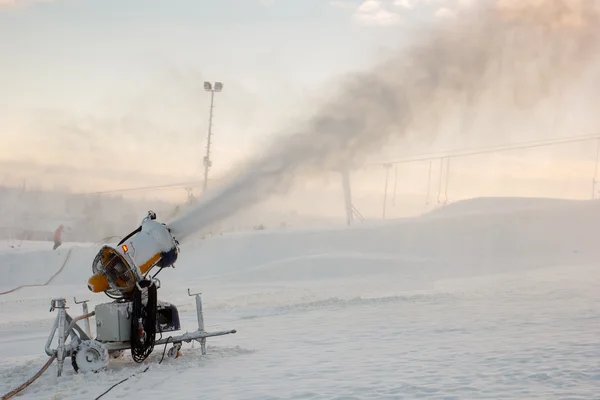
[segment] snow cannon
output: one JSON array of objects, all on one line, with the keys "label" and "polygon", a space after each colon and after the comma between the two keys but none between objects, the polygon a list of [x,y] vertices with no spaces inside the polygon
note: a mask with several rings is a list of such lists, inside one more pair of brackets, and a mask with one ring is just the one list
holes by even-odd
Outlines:
[{"label": "snow cannon", "polygon": [[[104,292],[113,301],[96,305],[94,311],[88,313],[87,300],[78,303],[83,303],[83,314],[73,318],[67,313],[66,298],[52,299],[50,312],[57,309],[58,313],[44,350],[51,357],[55,357],[58,364],[58,377],[62,374],[65,359],[70,356],[73,368],[77,372],[97,372],[108,367],[110,359],[120,357],[125,350],[130,350],[133,361],[141,363],[151,354],[155,346],[164,344],[163,357],[177,358],[181,355],[180,351],[183,342],[199,341],[202,355],[206,354],[206,338],[234,334],[235,330],[209,332],[205,331],[200,293],[191,294],[188,288],[188,296],[195,296],[198,330],[166,337],[165,333],[181,330],[179,312],[175,305],[158,299],[157,291],[161,283],[155,276],[166,267],[173,267],[179,255],[179,243],[173,236],[169,227],[157,221],[155,213],[150,210],[139,227],[121,240],[116,246],[102,246],[92,263],[93,274],[88,281],[88,289],[94,293]],[[59,342],[56,348],[50,348],[56,334]],[[90,317],[95,317],[95,333],[90,326]],[[149,276],[154,267],[161,268],[155,275]],[[79,326],[81,319],[86,321],[86,330]],[[174,346],[166,351],[167,344]]]},{"label": "snow cannon", "polygon": [[88,281],[88,289],[95,293],[105,292],[110,298],[126,298],[130,297],[136,285],[143,280],[150,270],[156,266],[162,268],[172,266],[177,259],[179,253],[178,242],[171,234],[170,230],[166,225],[155,220],[156,216],[151,210],[142,222],[141,226],[121,240],[116,247],[104,245],[97,254],[92,265],[93,274]]}]

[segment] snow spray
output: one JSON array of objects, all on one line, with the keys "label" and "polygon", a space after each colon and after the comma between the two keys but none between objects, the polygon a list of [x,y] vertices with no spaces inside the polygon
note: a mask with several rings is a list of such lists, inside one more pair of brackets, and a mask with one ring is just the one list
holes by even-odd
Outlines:
[{"label": "snow spray", "polygon": [[435,136],[445,118],[455,114],[475,115],[479,104],[486,98],[499,119],[506,119],[509,112],[526,113],[542,101],[557,97],[575,83],[591,65],[600,47],[600,8],[597,0],[499,0],[495,1],[478,1],[476,5],[459,8],[453,17],[437,21],[415,37],[411,44],[371,70],[348,77],[318,110],[282,132],[263,155],[257,157],[239,168],[222,188],[206,195],[197,206],[169,224],[175,235],[181,240],[198,230],[208,227],[276,193],[283,193],[291,188],[295,180],[357,164],[366,156],[380,149],[390,141],[406,138],[413,134]]}]

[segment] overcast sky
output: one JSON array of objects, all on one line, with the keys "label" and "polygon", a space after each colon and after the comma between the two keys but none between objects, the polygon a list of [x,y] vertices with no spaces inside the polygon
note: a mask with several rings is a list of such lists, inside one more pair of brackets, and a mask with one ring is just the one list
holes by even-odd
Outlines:
[{"label": "overcast sky", "polygon": [[[267,140],[273,125],[283,121],[328,88],[331,79],[349,71],[365,67],[386,52],[386,46],[395,46],[399,41],[383,28],[398,21],[376,2],[331,2],[323,0],[212,0],[68,0],[40,1],[0,0],[0,130],[2,134],[0,162],[32,162],[86,170],[107,168],[140,170],[135,158],[165,157],[170,167],[148,167],[152,179],[172,180],[174,174],[195,175],[200,166],[207,128],[209,96],[202,89],[203,80],[224,81],[224,91],[216,96],[214,127],[214,164],[217,171]],[[402,5],[389,4],[400,11]]]},{"label": "overcast sky", "polygon": [[471,0],[51,0],[0,0],[0,184],[24,180],[61,184],[88,191],[185,181],[201,177],[202,159],[205,149],[210,95],[202,90],[203,80],[224,82],[224,91],[215,96],[213,159],[215,176],[234,164],[268,142],[268,138],[305,109],[319,105],[317,100],[348,72],[364,69],[384,58],[393,49],[411,42],[421,26],[454,15],[456,7],[467,7]]}]

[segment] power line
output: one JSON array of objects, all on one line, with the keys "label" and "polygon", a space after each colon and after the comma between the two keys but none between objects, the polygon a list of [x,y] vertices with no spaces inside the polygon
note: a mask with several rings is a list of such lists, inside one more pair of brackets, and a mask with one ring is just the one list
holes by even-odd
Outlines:
[{"label": "power line", "polygon": [[[428,153],[407,158],[389,161],[368,163],[364,167],[379,166],[387,164],[399,164],[415,162],[436,160],[442,158],[455,158],[467,156],[493,153],[540,147],[545,147],[554,145],[590,141],[600,139],[600,135],[584,135],[580,136],[565,137],[546,140],[542,140],[523,142],[510,145],[499,145],[488,147],[451,151]],[[187,182],[130,188],[93,192],[80,193],[77,195],[92,195],[115,194],[131,192],[150,191],[155,190],[194,186],[198,187],[203,185],[203,181],[191,181]]]},{"label": "power line", "polygon": [[153,186],[149,186],[130,188],[110,190],[105,191],[93,192],[78,193],[78,195],[92,195],[115,194],[128,192],[145,191],[164,189],[191,186],[198,186],[202,185],[202,181],[190,181],[192,182],[178,183],[168,184]]},{"label": "power line", "polygon": [[398,164],[415,162],[436,160],[442,158],[455,158],[473,155],[485,154],[523,149],[552,146],[552,145],[573,143],[596,140],[600,139],[600,135],[586,135],[551,139],[549,140],[543,140],[524,142],[511,145],[500,145],[483,148],[478,148],[465,150],[451,151],[424,154],[403,159],[380,162],[375,162],[364,165],[366,166],[381,166],[387,164]]},{"label": "power line", "polygon": [[[118,193],[150,191],[155,190],[176,188],[187,187],[199,187],[203,185],[203,181],[191,181],[187,182],[183,182],[151,186],[147,186],[139,187],[118,189],[102,191],[94,192],[90,192],[76,193],[75,195],[81,196],[90,195],[119,194]],[[220,179],[208,179],[213,181],[217,181]]]}]

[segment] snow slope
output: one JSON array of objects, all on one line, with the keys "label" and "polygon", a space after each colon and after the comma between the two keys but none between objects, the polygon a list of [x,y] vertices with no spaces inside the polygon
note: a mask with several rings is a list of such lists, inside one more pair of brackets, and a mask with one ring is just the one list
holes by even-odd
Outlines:
[{"label": "snow slope", "polygon": [[[162,271],[160,297],[179,306],[185,330],[196,329],[193,299],[187,296],[186,290],[202,291],[207,329],[238,329],[238,334],[209,340],[209,354],[201,358],[198,347],[184,346],[184,357],[157,365],[163,350],[157,348],[150,359],[151,369],[119,386],[103,398],[123,398],[134,394],[151,399],[163,399],[370,398],[551,399],[566,398],[595,399],[600,391],[600,340],[596,334],[600,315],[600,274],[596,265],[600,252],[595,235],[600,217],[600,202],[573,202],[548,199],[477,199],[451,205],[422,217],[355,227],[323,230],[266,231],[224,235],[184,245],[175,270]],[[58,270],[69,253],[64,269],[49,286],[23,289],[0,297],[0,395],[32,376],[46,360],[43,348],[55,314],[47,313],[51,297],[66,296],[75,315],[80,312],[72,297],[91,299],[90,306],[108,300],[104,295],[90,295],[85,286],[97,246],[75,244],[53,251],[26,248],[25,242],[20,250],[5,248],[0,253],[0,292],[22,284],[44,282]],[[52,368],[19,397],[25,399],[67,399],[94,398],[128,374],[144,369],[126,357],[111,364],[109,371],[91,376],[75,375],[68,365],[65,378],[57,381]]]}]

